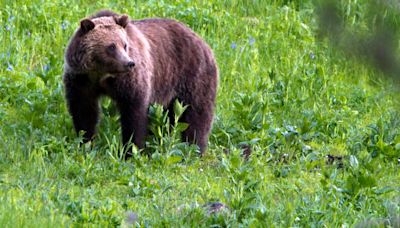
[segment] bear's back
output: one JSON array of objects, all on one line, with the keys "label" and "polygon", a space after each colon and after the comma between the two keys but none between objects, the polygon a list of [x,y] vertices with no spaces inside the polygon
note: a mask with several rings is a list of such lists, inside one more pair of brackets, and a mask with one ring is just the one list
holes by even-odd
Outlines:
[{"label": "bear's back", "polygon": [[[207,78],[197,78],[205,75],[198,72],[213,72],[208,76],[213,77],[217,80],[217,73],[216,64],[211,50],[207,44],[195,33],[187,26],[180,22],[170,19],[150,18],[152,19],[133,20],[131,22],[146,38],[149,43],[154,66],[153,79],[153,100],[159,103],[163,103],[170,100],[169,97],[172,97],[179,93],[186,93],[187,88],[181,88],[180,85],[193,84],[201,84],[203,80],[211,80]],[[186,84],[181,82],[186,81]]]}]

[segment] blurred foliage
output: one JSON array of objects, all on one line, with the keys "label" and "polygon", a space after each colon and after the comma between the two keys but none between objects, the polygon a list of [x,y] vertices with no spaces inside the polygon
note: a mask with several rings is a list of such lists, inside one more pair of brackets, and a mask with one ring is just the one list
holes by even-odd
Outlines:
[{"label": "blurred foliage", "polygon": [[387,75],[393,77],[397,80],[400,74],[400,62],[398,57],[399,49],[398,41],[400,37],[400,6],[397,1],[385,0],[368,0],[363,2],[363,4],[356,4],[346,1],[339,1],[324,0],[318,1],[319,9],[319,28],[321,37],[327,36],[334,46],[338,47],[349,55],[356,59],[360,59],[369,63]]}]

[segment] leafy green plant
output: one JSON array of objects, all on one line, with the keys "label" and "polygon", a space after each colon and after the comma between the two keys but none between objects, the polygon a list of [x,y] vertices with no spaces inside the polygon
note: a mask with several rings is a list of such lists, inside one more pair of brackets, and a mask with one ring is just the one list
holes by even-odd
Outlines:
[{"label": "leafy green plant", "polygon": [[163,106],[157,104],[153,105],[149,108],[149,130],[152,134],[148,143],[147,150],[151,152],[151,157],[156,160],[159,160],[168,164],[172,164],[180,162],[186,159],[190,159],[198,150],[196,145],[190,145],[182,141],[182,134],[187,128],[189,124],[178,121],[188,106],[184,106],[179,101],[175,101],[173,108],[173,115],[169,114],[168,111],[164,111]]}]

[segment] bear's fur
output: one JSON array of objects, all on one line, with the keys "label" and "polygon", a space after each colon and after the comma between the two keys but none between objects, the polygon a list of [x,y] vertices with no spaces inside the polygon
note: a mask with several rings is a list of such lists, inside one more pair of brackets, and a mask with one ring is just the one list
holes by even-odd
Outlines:
[{"label": "bear's fur", "polygon": [[92,140],[95,134],[99,115],[99,97],[106,95],[111,97],[116,103],[120,113],[123,145],[126,145],[131,139],[139,148],[143,148],[147,129],[148,115],[148,108],[151,103],[160,103],[172,113],[174,100],[176,99],[188,106],[180,121],[190,124],[183,134],[184,140],[198,145],[202,154],[205,152],[212,123],[218,79],[218,72],[216,63],[210,48],[200,37],[183,24],[171,19],[155,19],[131,20],[125,15],[119,15],[111,11],[104,10],[80,22],[80,26],[72,37],[66,50],[63,81],[64,81],[68,109],[72,117],[75,129],[78,133],[83,129],[85,142]]}]

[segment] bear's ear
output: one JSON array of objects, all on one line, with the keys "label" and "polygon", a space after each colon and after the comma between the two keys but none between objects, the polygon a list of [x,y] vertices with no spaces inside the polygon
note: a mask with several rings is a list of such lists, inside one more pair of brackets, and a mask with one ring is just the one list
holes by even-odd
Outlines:
[{"label": "bear's ear", "polygon": [[81,28],[82,33],[84,34],[88,32],[94,28],[95,26],[95,24],[89,19],[85,19],[80,22]]},{"label": "bear's ear", "polygon": [[124,28],[128,25],[129,21],[129,17],[127,15],[123,15],[119,17],[116,17],[115,19],[116,23],[122,27]]}]

